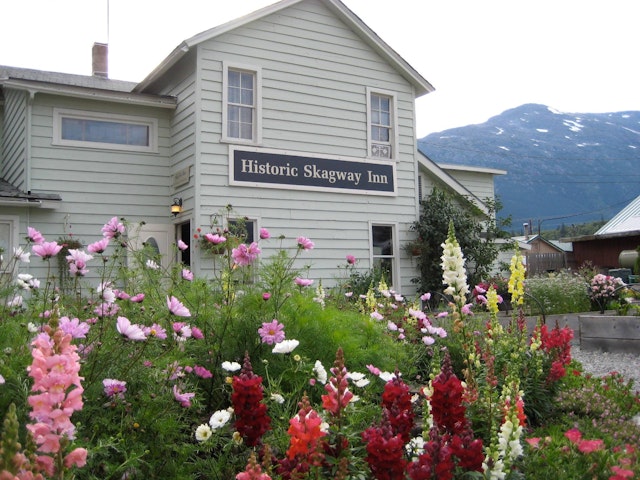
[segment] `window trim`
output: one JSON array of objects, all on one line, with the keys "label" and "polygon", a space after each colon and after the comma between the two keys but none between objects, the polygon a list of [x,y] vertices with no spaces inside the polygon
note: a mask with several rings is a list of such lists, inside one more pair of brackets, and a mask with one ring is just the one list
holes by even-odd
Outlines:
[{"label": "window trim", "polygon": [[[12,215],[0,215],[0,223],[9,225],[9,242],[7,250],[3,254],[5,261],[3,268],[7,265],[9,265],[14,254],[13,250],[20,246],[19,241],[19,235],[20,217]],[[9,271],[9,275],[16,272]],[[0,270],[0,274],[2,274],[2,270]]]},{"label": "window trim", "polygon": [[[54,108],[53,110],[53,137],[52,144],[59,146],[68,146],[86,148],[136,152],[154,153],[158,153],[158,119],[149,117],[134,116],[101,112]],[[71,118],[83,120],[92,120],[117,123],[124,123],[134,125],[143,125],[149,127],[149,145],[145,146],[130,145],[111,143],[62,139],[62,118]]]},{"label": "window trim", "polygon": [[[262,73],[261,68],[249,65],[227,62],[223,62],[222,95],[222,124],[221,141],[229,143],[252,145],[260,145],[262,142]],[[254,112],[252,139],[245,139],[228,136],[228,78],[229,70],[254,74],[254,97],[253,114]]]},{"label": "window trim", "polygon": [[[387,286],[396,290],[400,289],[400,264],[398,230],[398,224],[391,222],[383,222],[369,221],[369,252],[371,269],[374,269],[374,260],[377,258],[389,258],[392,262],[391,272],[393,277],[393,284]],[[392,227],[392,237],[393,255],[374,255],[373,236],[373,227]]]},{"label": "window trim", "polygon": [[[397,94],[391,91],[369,87],[366,88],[367,122],[367,157],[373,159],[393,161],[398,159],[398,137],[397,102]],[[390,139],[389,143],[391,148],[391,156],[387,158],[372,155],[372,145],[375,143],[372,138],[372,111],[371,96],[372,94],[389,97],[391,102],[390,113],[391,118],[390,133]]]}]

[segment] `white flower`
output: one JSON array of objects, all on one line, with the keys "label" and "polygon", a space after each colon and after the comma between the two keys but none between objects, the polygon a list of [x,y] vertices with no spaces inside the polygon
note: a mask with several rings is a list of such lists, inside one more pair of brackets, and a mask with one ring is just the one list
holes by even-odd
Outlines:
[{"label": "white flower", "polygon": [[230,412],[227,410],[218,410],[210,417],[209,424],[213,430],[218,429],[224,426],[230,420],[231,416]]},{"label": "white flower", "polygon": [[148,259],[145,264],[147,268],[155,270],[159,270],[160,268],[160,266],[154,261],[150,259]]},{"label": "white flower", "polygon": [[284,340],[280,343],[276,344],[272,350],[272,353],[280,353],[284,354],[292,352],[299,344],[299,341],[294,339],[289,340]]},{"label": "white flower", "polygon": [[29,333],[37,333],[39,329],[39,327],[35,324],[31,322],[30,321],[27,325],[27,329]]},{"label": "white flower", "polygon": [[241,369],[241,365],[239,363],[235,362],[224,361],[221,365],[222,368],[227,371],[232,372],[236,371]]},{"label": "white flower", "polygon": [[5,380],[3,376],[1,374],[0,376],[0,385],[5,383]]},{"label": "white flower", "polygon": [[17,295],[7,302],[7,306],[11,308],[18,308],[22,307],[24,300],[22,296],[18,295]]},{"label": "white flower", "polygon": [[22,273],[17,275],[17,277],[16,282],[19,287],[24,290],[29,290],[30,288],[30,282],[32,281],[33,277],[32,275],[24,273]]},{"label": "white flower", "polygon": [[203,442],[209,439],[212,435],[212,429],[208,426],[210,425],[202,424],[201,425],[197,427],[195,433],[195,437],[198,442]]},{"label": "white flower", "polygon": [[390,372],[385,372],[387,371],[379,373],[379,378],[386,382],[387,382],[396,378],[395,374]]},{"label": "white flower", "polygon": [[31,253],[27,252],[24,251],[23,247],[18,246],[20,247],[14,247],[13,252],[13,256],[15,259],[24,263],[30,263],[30,258]]},{"label": "white flower", "polygon": [[321,360],[316,360],[315,364],[314,365],[313,371],[316,375],[318,381],[323,384],[326,384],[328,376],[326,370],[320,361]]},{"label": "white flower", "polygon": [[276,393],[272,393],[271,395],[271,399],[277,403],[279,404],[283,404],[285,400],[283,396],[280,394]]}]

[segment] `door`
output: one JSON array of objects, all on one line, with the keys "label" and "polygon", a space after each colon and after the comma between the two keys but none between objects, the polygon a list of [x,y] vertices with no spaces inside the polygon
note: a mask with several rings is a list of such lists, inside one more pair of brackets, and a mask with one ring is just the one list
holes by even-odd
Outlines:
[{"label": "door", "polygon": [[160,266],[164,269],[168,269],[173,260],[173,253],[171,249],[173,242],[175,228],[173,224],[146,224],[141,226],[137,235],[131,241],[132,247],[137,250],[142,249],[144,245],[148,245],[153,249],[155,253],[160,255]]}]

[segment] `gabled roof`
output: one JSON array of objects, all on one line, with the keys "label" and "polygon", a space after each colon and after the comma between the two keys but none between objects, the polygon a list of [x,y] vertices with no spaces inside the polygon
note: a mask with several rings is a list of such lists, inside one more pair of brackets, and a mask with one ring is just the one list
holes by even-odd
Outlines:
[{"label": "gabled roof", "polygon": [[561,252],[567,252],[572,251],[572,243],[563,242],[552,240],[548,240],[537,234],[532,235],[520,236],[511,237],[519,243],[523,243],[531,246],[535,242],[542,242],[557,250]]},{"label": "gabled roof", "polygon": [[635,232],[640,231],[640,195],[636,198],[610,220],[595,233],[596,236],[609,234]]},{"label": "gabled roof", "polygon": [[[417,98],[436,89],[387,44],[356,15],[339,0],[319,0],[374,50],[394,66],[405,79],[414,86]],[[163,75],[185,55],[193,48],[204,42],[215,38],[225,33],[307,0],[282,0],[282,1],[255,11],[247,15],[200,33],[184,41],[179,45],[143,80],[134,88],[134,92],[144,92],[146,88]]]},{"label": "gabled roof", "polygon": [[443,183],[457,194],[464,198],[481,210],[484,214],[488,214],[489,210],[486,204],[460,183],[445,171],[420,150],[417,150],[418,154],[417,158],[419,167],[420,168],[428,172],[438,180]]}]

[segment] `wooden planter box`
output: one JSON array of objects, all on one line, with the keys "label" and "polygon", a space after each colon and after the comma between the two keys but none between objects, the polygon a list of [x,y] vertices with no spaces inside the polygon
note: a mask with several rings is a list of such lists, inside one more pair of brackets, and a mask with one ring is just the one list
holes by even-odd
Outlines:
[{"label": "wooden planter box", "polygon": [[623,316],[592,314],[592,315],[579,315],[579,332],[580,346],[581,350],[590,351],[598,351],[616,353],[627,353],[640,354],[640,316]]}]

